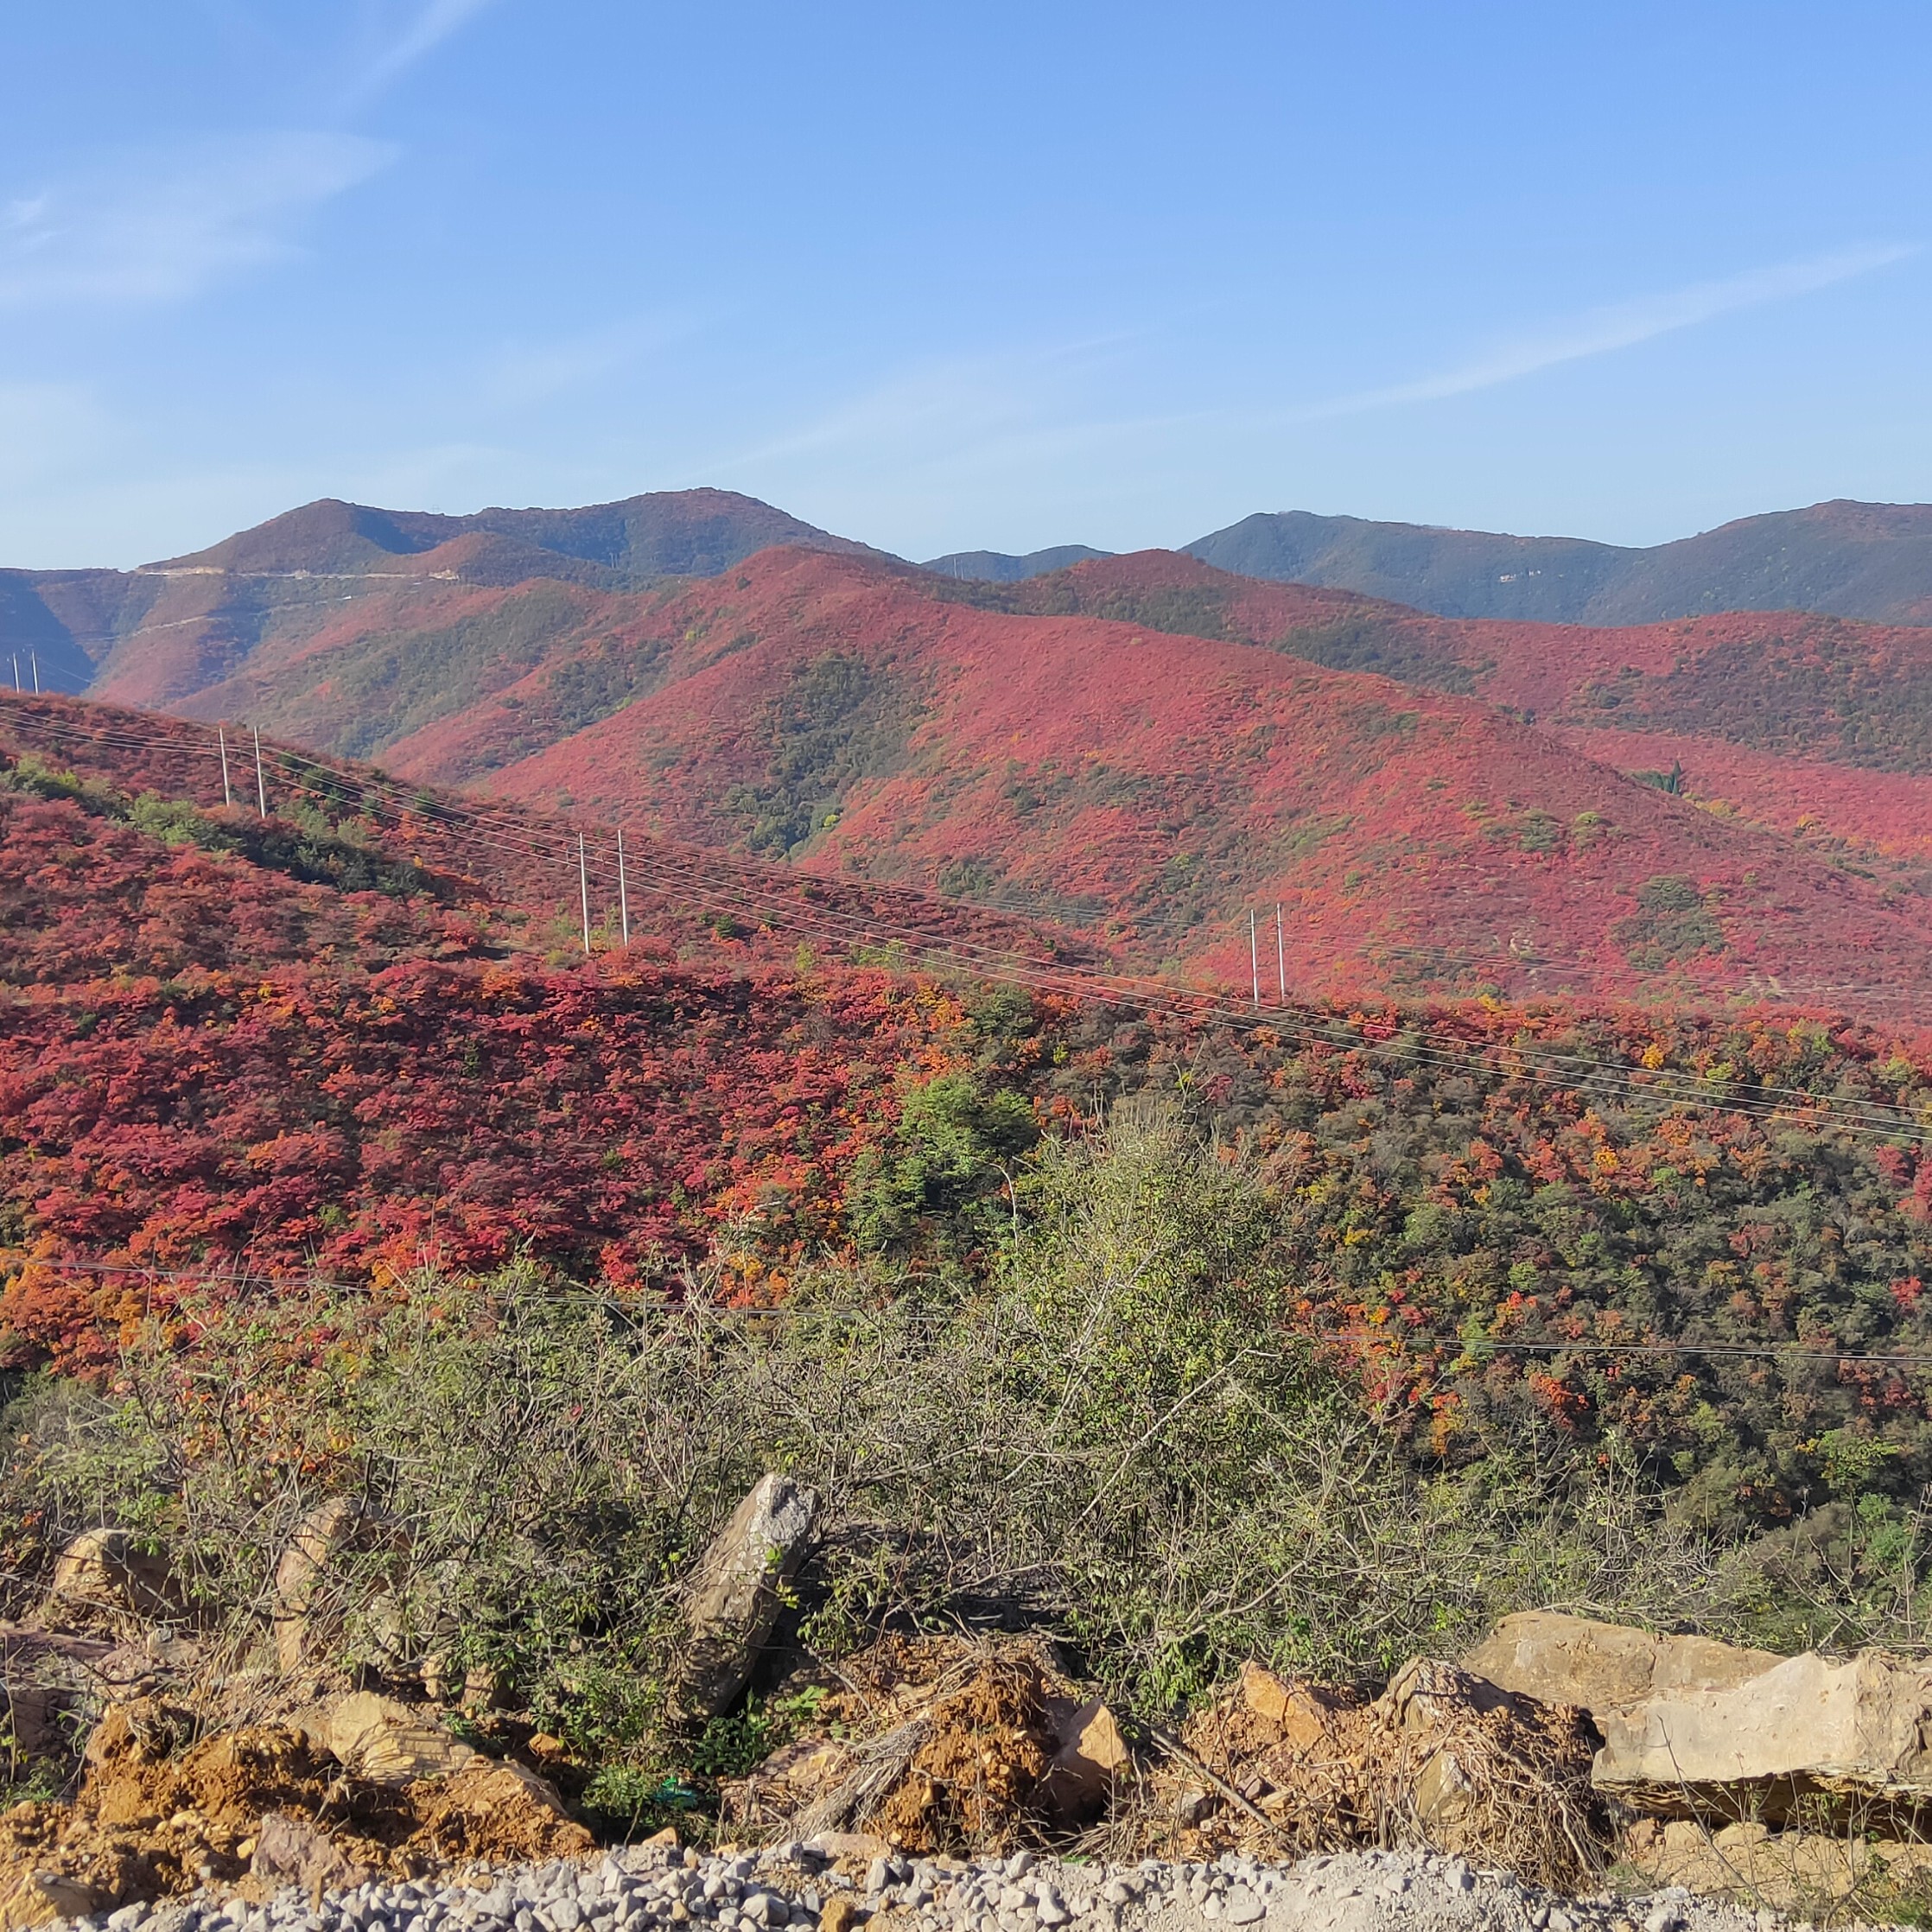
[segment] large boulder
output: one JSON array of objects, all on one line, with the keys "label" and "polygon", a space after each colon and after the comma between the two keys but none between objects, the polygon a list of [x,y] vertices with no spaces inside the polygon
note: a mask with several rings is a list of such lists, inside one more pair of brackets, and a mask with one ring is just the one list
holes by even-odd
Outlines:
[{"label": "large boulder", "polygon": [[338,1599],[340,1565],[352,1552],[370,1548],[393,1531],[391,1526],[350,1497],[331,1497],[316,1504],[300,1521],[278,1560],[274,1576],[271,1620],[277,1661],[283,1671],[293,1673],[323,1658],[340,1633],[343,1606]]},{"label": "large boulder", "polygon": [[1132,1753],[1112,1712],[1103,1701],[1090,1700],[1059,1717],[1054,1731],[1058,1746],[1035,1794],[1035,1803],[1069,1827],[1084,1822],[1106,1806],[1120,1777],[1129,1768]]},{"label": "large boulder", "polygon": [[1597,1789],[1644,1809],[1686,1814],[1717,1808],[1736,1816],[1741,1795],[1748,1793],[1753,1814],[1772,1823],[1790,1814],[1801,1796],[1817,1792],[1853,1795],[1910,1809],[1932,1798],[1932,1667],[1878,1651],[1865,1651],[1845,1662],[1811,1653],[1784,1660],[1736,1685],[1669,1691],[1598,1719],[1605,1741],[1592,1770]]},{"label": "large boulder", "polygon": [[746,1685],[783,1608],[782,1592],[807,1554],[817,1519],[818,1497],[786,1477],[770,1472],[750,1491],[702,1557],[693,1580],[685,1615],[691,1642],[689,1658],[676,1698],[680,1709],[691,1718],[712,1718],[728,1708]]},{"label": "large boulder", "polygon": [[261,1819],[251,1864],[251,1876],[272,1891],[292,1885],[314,1893],[353,1888],[375,1876],[372,1868],[345,1852],[327,1833],[311,1821],[270,1811]]},{"label": "large boulder", "polygon": [[48,1869],[19,1873],[0,1886],[0,1932],[23,1932],[59,1921],[80,1918],[93,1911],[95,1903],[90,1888],[80,1879]]},{"label": "large boulder", "polygon": [[1776,1655],[1693,1636],[1668,1636],[1551,1611],[1533,1611],[1506,1617],[1461,1661],[1465,1669],[1509,1692],[1548,1704],[1578,1706],[1590,1713],[1601,1729],[1606,1714],[1630,1710],[1655,1696],[1721,1691],[1747,1682],[1783,1662]]}]

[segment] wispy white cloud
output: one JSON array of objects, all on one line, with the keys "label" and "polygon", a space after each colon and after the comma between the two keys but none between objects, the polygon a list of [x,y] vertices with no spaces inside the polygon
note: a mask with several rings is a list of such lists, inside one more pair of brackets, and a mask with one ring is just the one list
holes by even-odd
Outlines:
[{"label": "wispy white cloud", "polygon": [[227,273],[286,258],[296,251],[289,230],[302,214],[372,176],[391,159],[395,150],[386,143],[346,133],[282,130],[207,141],[163,156],[138,155],[65,181],[42,185],[0,207],[0,309],[73,304],[139,304],[181,300]]},{"label": "wispy white cloud", "polygon": [[980,355],[932,359],[902,366],[833,404],[814,418],[754,448],[718,459],[715,467],[734,470],[843,451],[848,460],[867,464],[957,464],[964,453],[1015,437],[1107,435],[1122,428],[1151,426],[1156,418],[1130,425],[1085,422],[1075,399],[1132,341],[1126,334],[1112,334],[1056,345]]},{"label": "wispy white cloud", "polygon": [[459,30],[493,0],[424,0],[409,25],[368,63],[349,89],[349,105],[360,104],[384,89]]},{"label": "wispy white cloud", "polygon": [[1598,308],[1538,332],[1507,339],[1490,349],[1432,376],[1318,402],[1288,412],[1287,421],[1306,422],[1412,404],[1446,399],[1502,384],[1558,365],[1615,352],[1743,309],[1802,296],[1903,260],[1917,251],[1916,245],[1871,243]]}]

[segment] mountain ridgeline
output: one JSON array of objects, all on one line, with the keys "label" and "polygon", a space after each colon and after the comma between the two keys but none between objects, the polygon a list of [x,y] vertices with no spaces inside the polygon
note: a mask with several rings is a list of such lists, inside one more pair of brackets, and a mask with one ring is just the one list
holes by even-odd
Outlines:
[{"label": "mountain ridgeline", "polygon": [[1738,520],[1691,537],[1649,548],[1623,548],[1576,538],[1527,537],[1297,512],[1254,515],[1185,546],[1188,554],[1236,575],[1344,588],[1447,616],[1621,626],[1738,610],[1807,610],[1897,624],[1932,624],[1932,505],[1865,504],[1842,500]]}]

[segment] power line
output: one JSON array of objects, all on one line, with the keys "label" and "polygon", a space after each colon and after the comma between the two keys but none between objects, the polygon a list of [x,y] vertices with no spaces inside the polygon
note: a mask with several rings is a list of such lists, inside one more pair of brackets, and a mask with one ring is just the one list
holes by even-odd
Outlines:
[{"label": "power line", "polygon": [[[1468,953],[1446,947],[1413,946],[1371,939],[1363,956],[1365,963],[1406,959],[1430,967],[1479,971],[1506,967],[1532,976],[1550,973],[1588,979],[1594,997],[1616,1000],[1600,990],[1600,969],[1579,954],[1553,953],[1545,946],[1530,954],[1511,952]],[[906,881],[863,880],[867,891],[918,898],[952,912],[1005,912],[1031,922],[1066,925],[1066,916],[1050,905],[982,895],[950,895]],[[1908,988],[1846,981],[1745,986],[1727,990],[1760,1001],[1795,1001],[1851,996],[1892,1003],[1916,1001],[1922,996]],[[1127,911],[1111,914],[1103,908],[1084,917],[1118,923],[1126,927],[1176,932],[1199,931],[1202,922],[1170,915]],[[175,740],[143,739],[92,728],[85,734],[87,741],[132,748],[164,749],[181,753],[183,747]],[[275,750],[268,754],[284,764],[340,776],[340,767],[290,750]],[[374,772],[357,772],[353,780],[365,789],[373,785],[401,794],[410,788]],[[448,820],[454,816],[428,802],[413,799],[409,810]],[[749,864],[701,848],[688,848],[710,862]],[[825,881],[823,875],[783,869],[784,877]],[[1088,936],[1074,925],[1069,932],[1089,944]],[[1658,977],[1636,968],[1630,969],[1640,979]],[[35,721],[54,733],[61,728],[48,721]],[[533,848],[526,855],[540,860],[546,855]],[[1694,997],[1698,988],[1678,988]],[[1390,989],[1388,997],[1401,997],[1400,989]],[[1517,997],[1534,997],[1534,987]],[[1281,963],[1285,998],[1285,956]]]}]

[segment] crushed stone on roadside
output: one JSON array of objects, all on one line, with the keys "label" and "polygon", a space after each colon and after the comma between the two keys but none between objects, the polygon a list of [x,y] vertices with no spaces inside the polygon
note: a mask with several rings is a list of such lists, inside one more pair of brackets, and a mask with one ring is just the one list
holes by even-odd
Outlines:
[{"label": "crushed stone on roadside", "polygon": [[855,1834],[834,1834],[822,1841],[698,1854],[658,1840],[585,1859],[469,1871],[438,1879],[374,1880],[331,1891],[291,1886],[257,1902],[212,1889],[193,1896],[46,1923],[51,1932],[651,1932],[673,1925],[719,1932],[847,1932],[861,1924],[880,1932],[1200,1932],[1225,1927],[1270,1932],[1775,1932],[1789,1922],[1671,1889],[1645,1897],[1563,1897],[1451,1856],[1408,1852],[1365,1852],[1312,1857],[1285,1866],[1230,1853],[1208,1863],[1091,1864],[1017,1853],[968,1859],[896,1856]]}]

